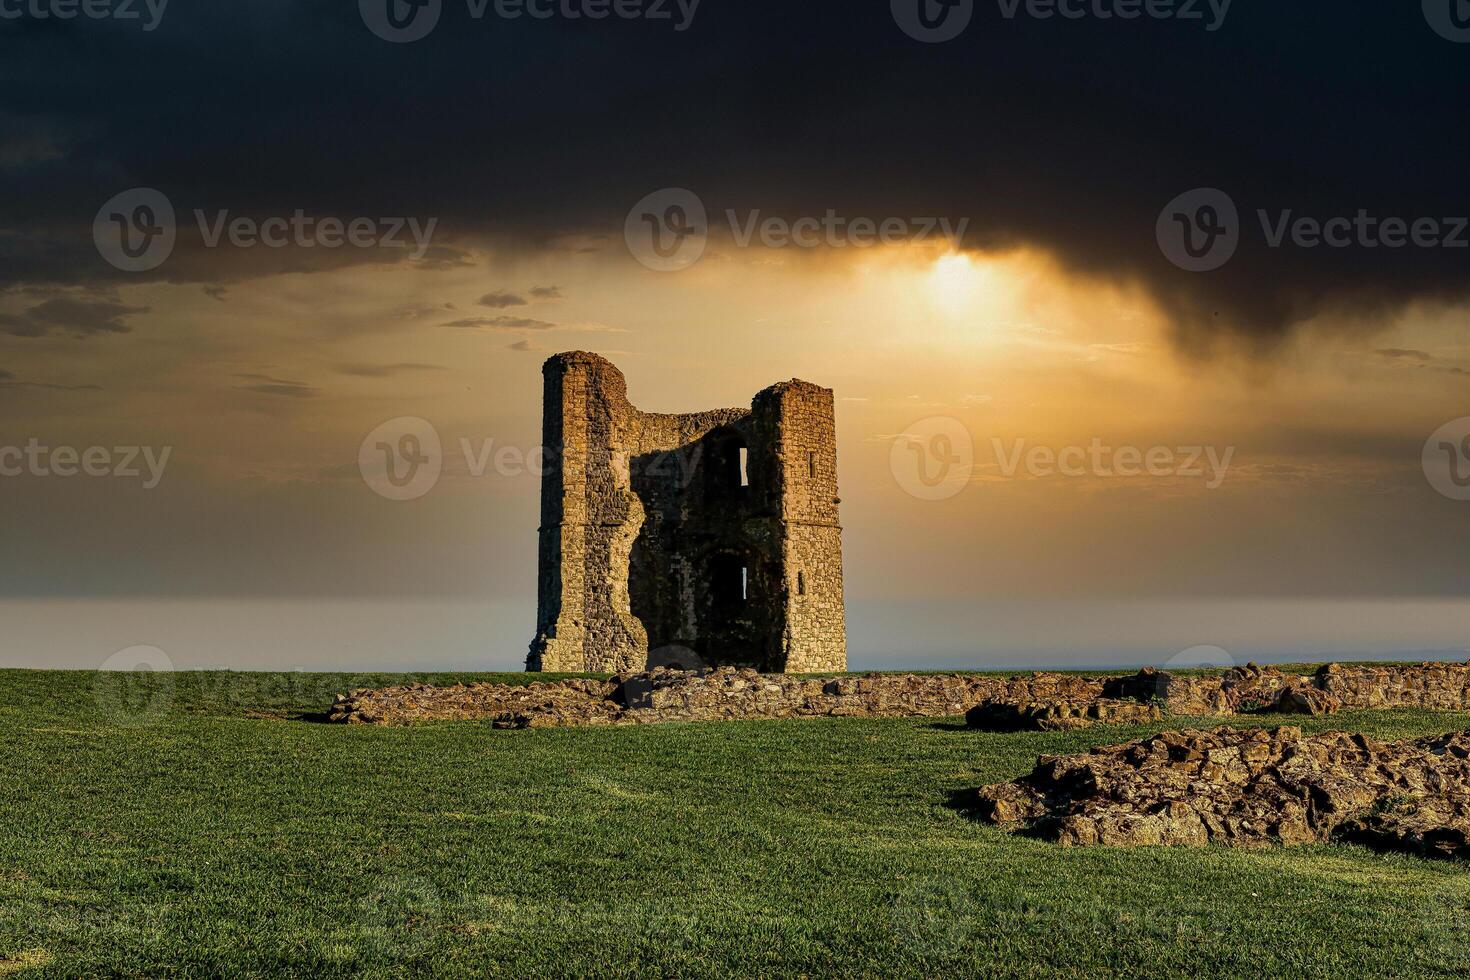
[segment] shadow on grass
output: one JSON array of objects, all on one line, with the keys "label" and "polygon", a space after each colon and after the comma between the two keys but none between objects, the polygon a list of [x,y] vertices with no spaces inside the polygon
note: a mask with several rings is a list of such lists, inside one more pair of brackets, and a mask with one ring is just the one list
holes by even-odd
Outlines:
[{"label": "shadow on grass", "polygon": [[978,789],[974,787],[946,790],[944,794],[944,807],[955,812],[968,819],[980,821]]},{"label": "shadow on grass", "polygon": [[319,724],[337,724],[331,720],[330,711],[322,710],[320,711],[302,711],[292,712],[281,716],[281,720]]},{"label": "shadow on grass", "polygon": [[237,715],[214,712],[195,711],[189,713],[201,717],[241,717],[251,720],[282,722],[303,722],[317,724],[336,724],[330,719],[331,710],[293,709],[288,708],[274,709],[246,708]]},{"label": "shadow on grass", "polygon": [[977,786],[945,791],[944,807],[955,812],[971,823],[1016,837],[1051,843],[1056,843],[1057,819],[1053,813],[1022,824],[1009,826],[997,824],[984,816]]}]

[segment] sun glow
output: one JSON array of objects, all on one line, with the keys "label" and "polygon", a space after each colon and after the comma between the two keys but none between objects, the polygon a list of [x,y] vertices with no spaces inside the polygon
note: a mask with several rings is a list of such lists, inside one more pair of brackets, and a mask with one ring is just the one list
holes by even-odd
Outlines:
[{"label": "sun glow", "polygon": [[986,271],[967,254],[962,252],[953,252],[937,258],[927,276],[927,292],[932,301],[942,312],[952,315],[958,315],[972,311],[976,303],[981,297],[986,278]]}]

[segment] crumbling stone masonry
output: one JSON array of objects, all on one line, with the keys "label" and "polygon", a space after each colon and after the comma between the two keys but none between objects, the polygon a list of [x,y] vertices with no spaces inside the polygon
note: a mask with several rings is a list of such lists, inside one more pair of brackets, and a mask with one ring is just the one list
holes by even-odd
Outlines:
[{"label": "crumbling stone masonry", "polygon": [[528,670],[619,672],[658,666],[732,665],[776,673],[842,671],[847,667],[832,391],[798,380],[775,384],[754,396],[751,406],[677,415],[641,413],[628,402],[623,374],[602,356],[580,351],[555,355],[544,363],[544,443],[549,458],[542,482],[537,631],[527,658]]},{"label": "crumbling stone masonry", "polygon": [[1140,740],[1065,756],[1042,756],[1030,773],[1015,780],[983,787],[961,797],[981,820],[1069,845],[1205,845],[1265,846],[1342,840],[1428,856],[1470,858],[1470,731],[1388,743],[1338,730],[1306,737],[1296,726],[1270,729],[1162,732]]},{"label": "crumbling stone masonry", "polygon": [[339,696],[328,715],[332,721],[353,724],[401,725],[450,720],[485,720],[500,728],[572,727],[697,721],[824,717],[939,717],[961,715],[972,705],[987,699],[1084,702],[1099,697],[1102,681],[1072,675],[1039,673],[1013,678],[973,675],[877,675],[809,677],[759,673],[747,668],[720,667],[686,671],[658,667],[646,672],[618,674],[608,679],[578,678],[523,684],[472,683],[438,687],[417,683],[375,690],[359,690]]},{"label": "crumbling stone masonry", "polygon": [[1086,677],[1074,674],[1040,673],[1012,677],[972,674],[887,674],[810,678],[723,667],[686,671],[657,667],[649,671],[620,673],[608,679],[576,678],[519,685],[481,682],[437,687],[421,683],[341,694],[329,712],[331,720],[346,723],[396,725],[449,720],[483,720],[505,728],[545,727],[769,718],[947,716],[964,715],[975,728],[1070,728],[1102,723],[1148,723],[1163,714],[1224,717],[1284,712],[1316,715],[1335,711],[1406,707],[1470,712],[1470,664],[1433,663],[1372,666],[1325,664],[1308,676],[1251,663],[1216,676],[1170,674],[1147,668],[1133,675]]}]

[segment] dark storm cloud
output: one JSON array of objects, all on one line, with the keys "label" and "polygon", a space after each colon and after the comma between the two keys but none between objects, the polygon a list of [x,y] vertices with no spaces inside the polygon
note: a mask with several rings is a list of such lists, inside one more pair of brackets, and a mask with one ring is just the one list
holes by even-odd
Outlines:
[{"label": "dark storm cloud", "polygon": [[444,370],[443,366],[431,364],[412,362],[400,362],[402,363],[377,365],[367,364],[348,364],[338,365],[336,371],[349,376],[373,378],[385,378],[407,373]]},{"label": "dark storm cloud", "polygon": [[1452,363],[1446,364],[1441,357],[1426,351],[1404,348],[1381,348],[1373,351],[1374,355],[1392,363],[1403,364],[1414,369],[1426,369],[1431,371],[1457,375],[1470,375],[1470,369]]},{"label": "dark storm cloud", "polygon": [[13,372],[6,370],[0,369],[0,389],[22,389],[27,388],[63,391],[81,391],[100,390],[99,386],[93,385],[70,385],[46,382],[19,380]]},{"label": "dark storm cloud", "polygon": [[[484,295],[477,301],[478,305],[494,308],[506,308],[528,304],[526,297],[506,290],[497,290]],[[558,286],[551,286],[535,286],[528,291],[532,299],[539,301],[557,299],[562,298]]]},{"label": "dark storm cloud", "polygon": [[446,323],[444,326],[463,329],[477,329],[497,331],[522,330],[550,330],[556,328],[557,324],[532,318],[498,315],[491,317],[478,317],[464,318]]},{"label": "dark storm cloud", "polygon": [[455,268],[470,267],[475,264],[470,253],[466,250],[449,246],[432,246],[427,249],[422,257],[415,262],[419,267],[436,270],[446,270]]},{"label": "dark storm cloud", "polygon": [[56,391],[93,391],[102,390],[96,385],[70,385],[47,382],[13,381],[0,380],[0,389],[38,389]]},{"label": "dark storm cloud", "polygon": [[22,337],[36,337],[43,336],[47,331],[47,327],[22,315],[0,313],[0,332],[13,336]]},{"label": "dark storm cloud", "polygon": [[242,390],[260,394],[292,398],[310,398],[320,394],[320,389],[301,382],[276,378],[264,374],[247,373],[235,375],[240,379],[255,382],[247,385],[236,386],[238,390]]},{"label": "dark storm cloud", "polygon": [[238,386],[240,390],[269,395],[294,398],[306,398],[315,397],[320,391],[309,386],[294,384],[255,384],[257,385]]},{"label": "dark storm cloud", "polygon": [[66,132],[67,127],[58,121],[39,116],[20,115],[0,109],[0,172],[18,172],[34,166],[63,158],[66,152],[65,147],[75,142],[75,137]]},{"label": "dark storm cloud", "polygon": [[68,331],[79,338],[104,333],[128,333],[132,328],[123,319],[148,312],[148,307],[129,306],[115,301],[82,299],[71,296],[57,296],[30,307],[19,314],[0,314],[0,331],[14,336],[31,338],[43,336],[54,330]]},{"label": "dark storm cloud", "polygon": [[[651,190],[676,186],[695,190],[710,211],[805,216],[969,218],[970,247],[1044,246],[1081,274],[1140,282],[1173,316],[1185,341],[1234,330],[1268,343],[1294,323],[1326,313],[1357,321],[1386,315],[1414,300],[1463,300],[1467,290],[1467,249],[1270,246],[1257,211],[1303,217],[1449,218],[1470,213],[1463,163],[1470,145],[1463,107],[1470,84],[1470,50],[1435,35],[1417,3],[1235,4],[1221,27],[1177,20],[1003,17],[996,4],[978,2],[969,29],[947,44],[918,43],[896,28],[887,2],[798,4],[777,0],[702,5],[687,31],[646,20],[472,20],[463,3],[447,0],[436,31],[415,44],[385,44],[365,29],[354,2],[275,2],[175,7],[150,34],[80,20],[0,24],[7,113],[46,121],[16,142],[0,236],[0,282],[123,280],[99,259],[88,238],[95,209],[117,191],[142,184],[164,190],[180,214],[181,242],[193,207],[266,217],[304,207],[319,215],[437,217],[448,245],[435,245],[420,263],[436,269],[473,265],[465,240],[480,235],[527,248],[619,239],[628,208]],[[1221,187],[1240,208],[1242,241],[1233,260],[1213,272],[1188,273],[1166,262],[1154,240],[1155,222],[1166,201],[1194,187]],[[391,261],[368,250],[316,250],[301,263]],[[248,260],[221,248],[196,260],[221,280]],[[153,275],[186,280],[196,266],[172,259]]]},{"label": "dark storm cloud", "polygon": [[502,290],[498,290],[482,296],[478,301],[478,305],[494,308],[504,308],[521,305],[526,305],[526,299],[519,295]]},{"label": "dark storm cloud", "polygon": [[447,302],[436,305],[421,305],[398,310],[391,314],[396,318],[408,320],[420,320],[430,317],[439,316],[457,309],[454,303]]}]

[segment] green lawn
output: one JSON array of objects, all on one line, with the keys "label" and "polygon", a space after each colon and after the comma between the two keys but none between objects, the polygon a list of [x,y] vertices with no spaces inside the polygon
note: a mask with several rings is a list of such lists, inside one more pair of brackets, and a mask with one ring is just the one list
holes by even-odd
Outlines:
[{"label": "green lawn", "polygon": [[[396,730],[303,721],[345,687],[401,680],[390,675],[172,674],[143,689],[128,675],[0,671],[0,976],[441,975],[692,975],[1221,976],[1463,975],[1470,970],[1470,868],[1337,845],[1251,852],[1224,849],[1068,850],[975,824],[949,805],[949,793],[1026,772],[1036,756],[1144,735],[1150,728],[1109,727],[1076,734],[971,734],[954,719],[758,721],[589,730],[498,731],[465,722]],[[1350,713],[1305,728],[1345,727],[1394,738],[1470,727],[1470,714]]]}]

